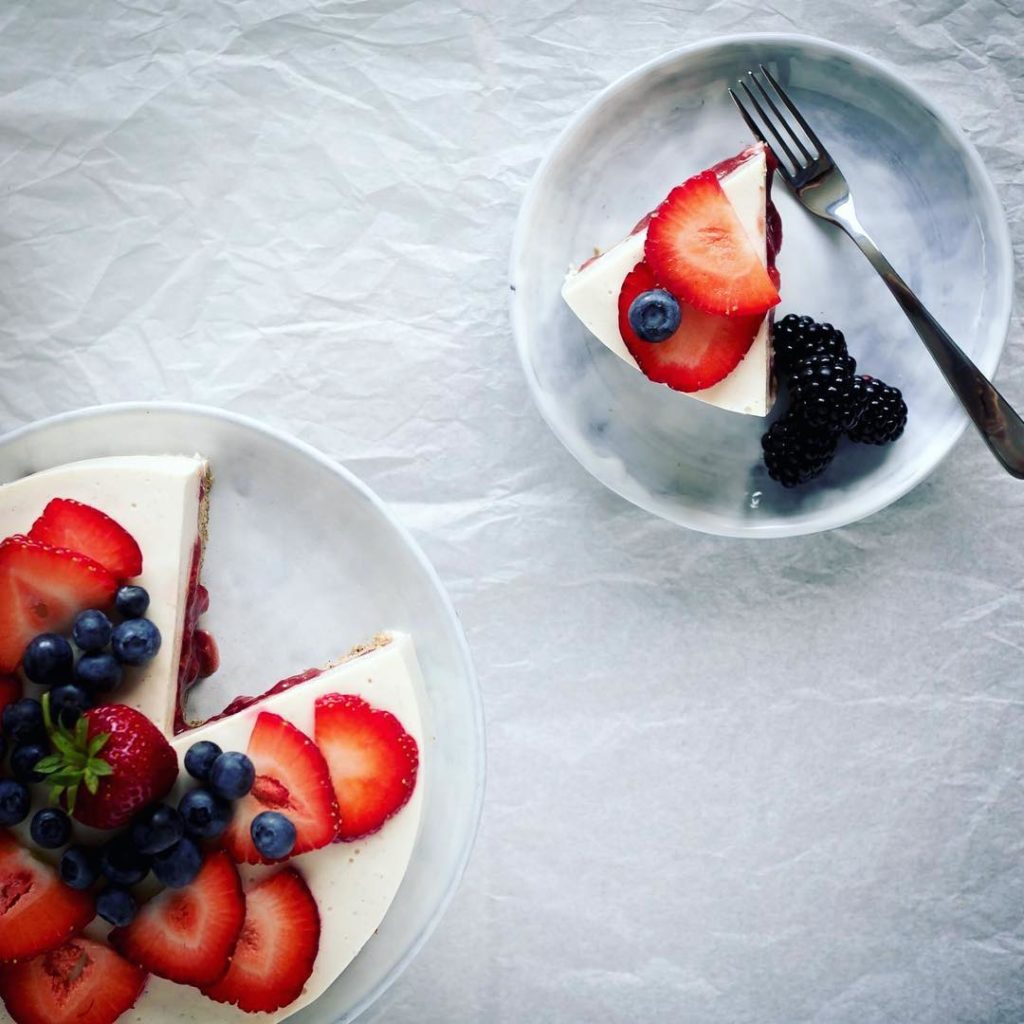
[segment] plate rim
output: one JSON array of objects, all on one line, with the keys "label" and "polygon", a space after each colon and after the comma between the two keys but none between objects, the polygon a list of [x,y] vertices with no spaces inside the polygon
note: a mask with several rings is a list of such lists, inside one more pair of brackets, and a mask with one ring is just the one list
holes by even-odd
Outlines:
[{"label": "plate rim", "polygon": [[529,358],[525,335],[526,312],[517,287],[518,270],[526,256],[525,235],[540,199],[542,182],[567,141],[604,105],[647,76],[696,54],[705,54],[730,45],[793,45],[841,56],[868,68],[876,76],[903,91],[944,128],[955,140],[981,187],[983,204],[995,213],[993,241],[1002,273],[995,322],[1001,339],[991,358],[976,364],[992,380],[1005,351],[1013,309],[1013,249],[1006,213],[992,179],[973,142],[964,136],[961,128],[916,85],[883,60],[849,46],[806,33],[752,32],[715,35],[672,49],[641,64],[607,84],[571,117],[553,140],[531,178],[517,214],[508,267],[510,321],[517,354],[534,404],[552,433],[589,476],[627,502],[671,524],[710,535],[748,540],[785,538],[817,534],[857,523],[902,499],[928,477],[950,456],[970,422],[963,409],[956,410],[957,423],[944,450],[906,476],[893,491],[886,491],[850,511],[826,514],[817,522],[790,520],[764,524],[732,522],[715,514],[683,507],[676,515],[670,515],[646,501],[628,495],[587,466],[549,414]]},{"label": "plate rim", "polygon": [[408,529],[370,487],[343,464],[302,439],[243,414],[199,403],[154,400],[105,403],[69,410],[23,424],[0,435],[0,449],[40,431],[110,414],[166,412],[226,421],[263,435],[294,450],[339,476],[381,515],[412,555],[437,593],[442,613],[455,639],[459,658],[462,665],[472,708],[476,746],[475,781],[471,813],[472,824],[443,896],[404,954],[364,997],[336,1019],[338,1023],[353,1021],[364,1013],[388,991],[419,953],[435,931],[461,885],[479,835],[487,780],[486,725],[481,689],[466,636],[450,596],[439,575]]}]

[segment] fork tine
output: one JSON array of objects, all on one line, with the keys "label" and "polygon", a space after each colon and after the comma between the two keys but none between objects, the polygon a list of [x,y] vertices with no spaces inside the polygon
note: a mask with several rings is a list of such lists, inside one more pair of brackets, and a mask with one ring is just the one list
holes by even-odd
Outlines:
[{"label": "fork tine", "polygon": [[780,85],[762,63],[759,67],[765,77],[773,87],[781,99],[805,132],[810,142],[815,148],[819,156],[826,156],[827,152],[820,140]]},{"label": "fork tine", "polygon": [[768,145],[768,141],[765,137],[760,127],[757,123],[750,115],[741,101],[732,88],[728,88],[728,92],[743,119],[755,137]]},{"label": "fork tine", "polygon": [[[814,158],[797,134],[792,128],[785,117],[779,110],[771,96],[762,84],[752,72],[748,72],[748,77],[762,95],[774,114],[777,122],[785,129],[795,145],[799,148],[807,163],[813,162]],[[796,160],[792,153],[787,146],[787,153],[796,161],[798,168],[802,163]]]},{"label": "fork tine", "polygon": [[[772,135],[775,140],[774,144],[767,139],[763,139],[777,154],[780,148],[792,164],[794,174],[799,172],[802,167],[802,163],[791,150],[785,138],[780,132],[777,126],[767,115],[765,111],[744,81],[740,81],[739,85],[746,94],[749,101],[760,117],[765,127]],[[789,176],[788,170],[780,159],[779,166]],[[758,132],[759,137],[763,137],[762,133]]]}]

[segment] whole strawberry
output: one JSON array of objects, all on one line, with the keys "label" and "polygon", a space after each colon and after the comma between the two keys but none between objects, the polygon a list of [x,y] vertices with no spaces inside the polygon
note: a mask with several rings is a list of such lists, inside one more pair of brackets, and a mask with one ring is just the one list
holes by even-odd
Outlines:
[{"label": "whole strawberry", "polygon": [[101,829],[114,829],[124,826],[144,807],[161,799],[172,789],[178,774],[177,754],[152,722],[135,709],[119,704],[105,705],[84,711],[71,729],[60,722],[54,724],[49,713],[48,699],[44,696],[44,712],[54,753],[40,762],[35,769],[45,775],[55,799],[62,800],[71,815],[84,825]]}]

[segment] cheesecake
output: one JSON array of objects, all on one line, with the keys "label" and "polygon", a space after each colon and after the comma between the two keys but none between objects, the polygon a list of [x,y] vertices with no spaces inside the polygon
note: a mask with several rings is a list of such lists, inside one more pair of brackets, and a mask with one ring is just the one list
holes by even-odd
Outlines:
[{"label": "cheesecake", "polygon": [[[698,346],[708,340],[709,349],[719,343],[713,328],[728,331],[729,343],[739,347],[734,363],[720,380],[706,386],[685,386],[677,388],[702,402],[732,412],[764,417],[771,410],[775,395],[771,340],[771,308],[737,316],[729,309],[692,310],[686,301],[678,332],[666,345],[686,343],[688,330]],[[624,285],[633,270],[651,259],[649,237],[652,219],[661,215],[661,206],[643,218],[625,239],[568,270],[562,288],[562,297],[581,323],[614,354],[634,369],[645,373],[636,344],[624,336],[620,302]],[[774,160],[763,143],[757,143],[701,173],[714,177],[766,276],[777,290],[779,281],[776,258],[781,242],[781,224],[770,195]]]}]

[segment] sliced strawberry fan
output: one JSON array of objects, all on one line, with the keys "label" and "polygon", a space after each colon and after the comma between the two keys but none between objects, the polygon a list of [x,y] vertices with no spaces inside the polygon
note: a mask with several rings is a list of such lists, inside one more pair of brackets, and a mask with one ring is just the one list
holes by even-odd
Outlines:
[{"label": "sliced strawberry fan", "polygon": [[140,547],[128,531],[107,514],[89,505],[68,498],[54,498],[48,504],[29,532],[30,539],[55,547],[65,548],[83,554],[103,566],[121,582],[142,573],[143,560]]},{"label": "sliced strawberry fan", "polygon": [[328,764],[341,817],[339,838],[346,841],[354,840],[377,831],[409,801],[415,787],[419,763],[419,753],[415,739],[407,733],[397,718],[389,712],[375,708],[356,695],[330,694],[317,698],[316,707],[315,738]]},{"label": "sliced strawberry fan", "polygon": [[52,867],[39,861],[8,832],[0,828],[0,961],[20,960],[30,958],[58,947],[93,919],[95,912],[91,894],[73,890],[64,885]]},{"label": "sliced strawberry fan", "polygon": [[246,1013],[272,1012],[293,1002],[301,993],[313,970],[320,943],[320,917],[316,902],[301,875],[292,868],[285,868],[260,883],[246,893],[244,922],[239,940],[227,971],[222,979],[203,990],[214,1001],[235,1005]]},{"label": "sliced strawberry fan", "polygon": [[155,975],[177,983],[198,986],[209,985],[219,980],[227,970],[245,918],[245,901],[238,871],[230,857],[221,850],[208,855],[196,879],[183,889],[165,889],[142,907],[132,924],[111,931],[110,942],[125,958]]},{"label": "sliced strawberry fan", "polygon": [[50,546],[17,534],[0,542],[0,673],[11,673],[16,669],[28,642],[42,632],[69,632],[75,615],[88,608],[106,608],[112,603],[118,584],[117,578],[97,562],[77,552]]},{"label": "sliced strawberry fan", "polygon": [[665,286],[648,263],[642,261],[625,277],[619,297],[619,329],[627,348],[644,374],[651,380],[682,392],[694,392],[713,386],[732,373],[750,349],[763,318],[762,313],[743,317],[710,315],[681,301],[681,326],[670,338],[658,343],[647,342],[637,336],[629,322],[628,311],[635,298],[644,292]]},{"label": "sliced strawberry fan", "polygon": [[733,317],[762,316],[780,301],[779,294],[714,171],[708,169],[673,189],[651,217],[646,237],[644,258],[664,287],[678,298],[712,316]]},{"label": "sliced strawberry fan", "polygon": [[58,948],[24,961],[0,964],[0,995],[11,1017],[19,1024],[111,1024],[135,1005],[146,983],[147,973],[123,959],[103,943],[77,936]]},{"label": "sliced strawberry fan", "polygon": [[250,831],[253,819],[261,812],[274,810],[288,817],[297,830],[296,843],[290,856],[295,856],[327,845],[335,839],[338,829],[339,815],[328,767],[318,747],[300,730],[277,714],[262,712],[257,718],[246,752],[255,767],[256,777],[251,792],[235,804],[232,820],[224,836],[223,845],[236,861],[242,863],[273,863],[261,855],[253,843]]}]

